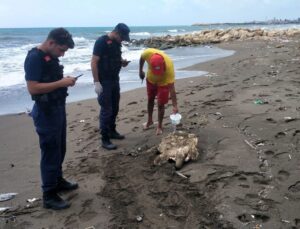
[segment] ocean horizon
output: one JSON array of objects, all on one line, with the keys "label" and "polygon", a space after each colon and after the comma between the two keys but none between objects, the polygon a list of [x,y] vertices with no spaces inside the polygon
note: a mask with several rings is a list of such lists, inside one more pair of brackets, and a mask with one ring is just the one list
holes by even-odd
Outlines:
[{"label": "ocean horizon", "polygon": [[[26,55],[29,50],[43,42],[51,28],[0,28],[0,115],[24,112],[31,109],[32,102],[27,92],[23,66]],[[90,62],[95,41],[98,37],[111,31],[114,27],[65,27],[72,33],[75,43],[75,48],[66,52],[65,56],[60,58],[62,64],[65,66],[64,71],[65,75],[75,76],[82,73],[85,75],[78,80],[75,87],[69,90],[69,96],[66,102],[72,102],[90,98],[96,97],[93,87],[93,81],[91,73]],[[203,75],[205,72],[197,72],[179,70],[194,64],[232,55],[234,51],[224,50],[209,46],[199,46],[195,47],[174,48],[166,51],[174,61],[176,72],[176,79]],[[194,26],[131,26],[130,38],[135,40],[149,38],[154,36],[177,35],[198,32],[203,30],[222,29],[237,28],[241,26],[216,25]],[[120,76],[121,91],[128,91],[146,85],[141,85],[138,75],[138,62],[140,55],[145,47],[139,47],[130,44],[122,46],[123,58],[131,61],[130,65],[126,68],[122,69]],[[300,25],[291,24],[275,25],[258,25],[254,24],[245,26],[245,28],[256,29],[254,28],[273,29],[300,28]]]}]

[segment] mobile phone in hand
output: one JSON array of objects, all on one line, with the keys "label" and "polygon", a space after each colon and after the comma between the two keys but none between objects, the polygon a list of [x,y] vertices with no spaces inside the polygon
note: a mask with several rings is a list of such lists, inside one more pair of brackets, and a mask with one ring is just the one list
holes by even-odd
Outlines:
[{"label": "mobile phone in hand", "polygon": [[122,63],[124,64],[128,64],[132,61],[124,60],[123,60]]},{"label": "mobile phone in hand", "polygon": [[84,74],[81,74],[75,77],[76,80]]}]

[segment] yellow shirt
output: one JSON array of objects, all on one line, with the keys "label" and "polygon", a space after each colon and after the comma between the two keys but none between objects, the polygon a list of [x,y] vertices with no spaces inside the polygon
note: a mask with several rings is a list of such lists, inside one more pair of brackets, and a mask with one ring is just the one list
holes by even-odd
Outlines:
[{"label": "yellow shirt", "polygon": [[[168,56],[163,52],[157,49],[151,48],[145,49],[141,56],[148,64],[147,79],[150,83],[155,84],[156,84],[159,86],[163,86],[174,83],[175,81],[175,76],[173,62],[170,58],[169,56]],[[166,70],[163,75],[154,75],[149,64],[151,56],[156,53],[162,56],[163,56],[166,66]]]}]

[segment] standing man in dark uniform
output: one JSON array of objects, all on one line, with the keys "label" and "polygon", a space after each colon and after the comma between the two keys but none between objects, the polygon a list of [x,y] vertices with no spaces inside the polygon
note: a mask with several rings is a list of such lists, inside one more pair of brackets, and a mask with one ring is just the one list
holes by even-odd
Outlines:
[{"label": "standing man in dark uniform", "polygon": [[101,107],[99,118],[102,140],[102,147],[109,150],[112,150],[118,148],[109,139],[124,139],[124,136],[118,133],[116,129],[116,119],[119,110],[120,92],[119,75],[121,67],[125,67],[128,65],[129,61],[122,59],[121,44],[122,41],[130,41],[129,35],[130,29],[125,23],[119,23],[114,29],[113,31],[106,35],[101,36],[95,43],[91,62],[91,66],[95,87],[95,91],[98,96],[98,102]]},{"label": "standing man in dark uniform", "polygon": [[74,48],[74,42],[70,33],[63,28],[52,29],[45,41],[41,45],[30,50],[27,55],[24,66],[25,70],[25,76],[28,90],[35,102],[31,113],[39,140],[41,152],[41,158],[40,165],[42,181],[43,199],[43,207],[58,210],[67,208],[71,205],[63,200],[57,193],[61,191],[68,191],[78,188],[78,184],[69,182],[63,178],[62,165],[64,160],[66,149],[66,121],[65,102],[67,94],[67,87],[75,85],[76,78],[68,76],[66,77],[63,76],[63,66],[59,64],[59,57],[63,56],[69,48]]}]

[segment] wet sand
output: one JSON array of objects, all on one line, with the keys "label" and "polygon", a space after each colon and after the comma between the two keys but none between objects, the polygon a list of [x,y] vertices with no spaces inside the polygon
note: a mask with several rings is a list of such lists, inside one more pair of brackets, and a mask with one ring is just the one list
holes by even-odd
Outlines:
[{"label": "wet sand", "polygon": [[[184,178],[175,173],[174,163],[167,163],[161,166],[154,166],[153,161],[157,154],[147,150],[158,145],[162,136],[156,136],[154,128],[144,131],[141,126],[146,120],[146,90],[142,88],[122,94],[118,125],[119,131],[127,136],[124,141],[113,141],[119,146],[118,150],[110,152],[99,147],[98,117],[99,108],[95,99],[68,104],[68,150],[64,168],[66,178],[80,182],[80,190],[61,194],[73,204],[70,209],[58,212],[42,209],[40,200],[27,207],[26,199],[40,196],[39,153],[38,144],[31,118],[24,114],[0,117],[0,125],[1,159],[0,163],[1,179],[0,193],[11,192],[20,193],[12,200],[0,203],[0,207],[13,206],[11,210],[0,214],[0,228],[113,228],[300,228],[300,180],[299,176],[300,164],[299,146],[300,137],[299,102],[300,46],[299,37],[286,41],[250,41],[223,43],[218,47],[237,51],[233,56],[193,66],[188,69],[210,72],[206,76],[179,80],[176,83],[179,111],[183,117],[181,129],[196,134],[199,140],[200,159],[184,165],[180,172],[189,178]],[[173,131],[168,117],[173,107],[169,104],[164,122],[164,136]]]}]

